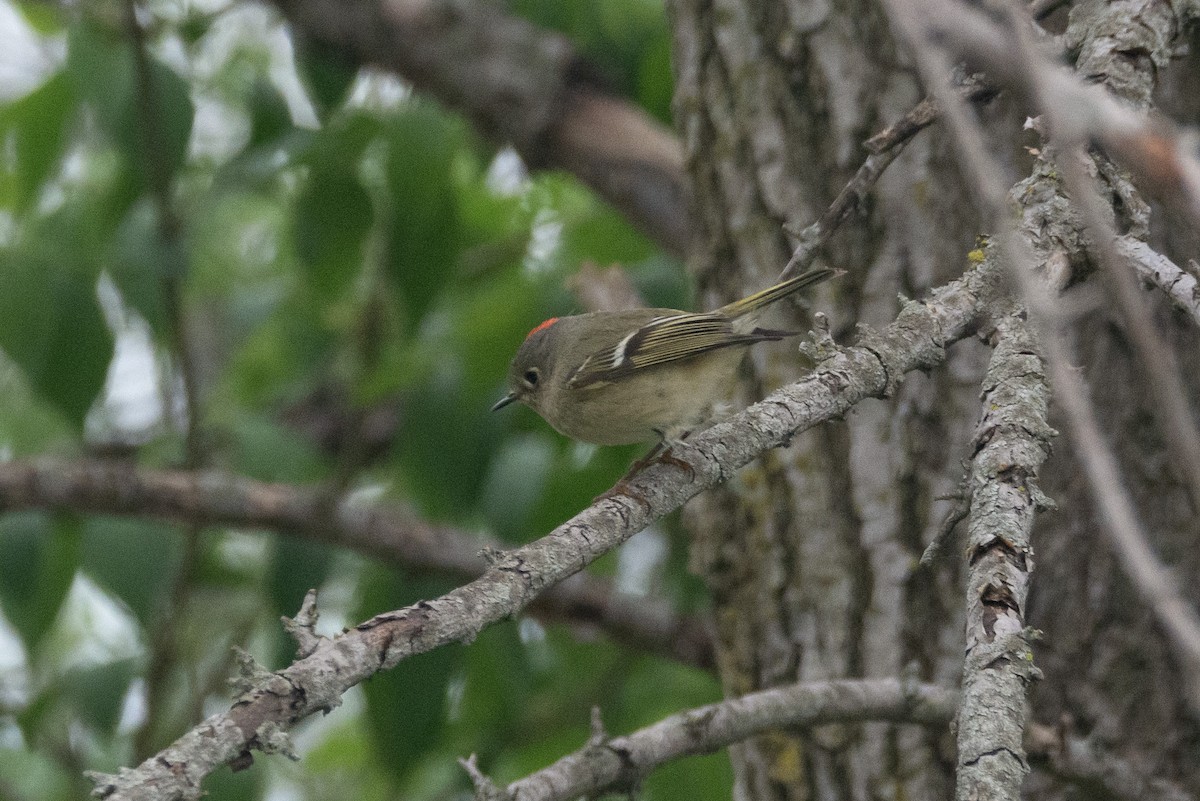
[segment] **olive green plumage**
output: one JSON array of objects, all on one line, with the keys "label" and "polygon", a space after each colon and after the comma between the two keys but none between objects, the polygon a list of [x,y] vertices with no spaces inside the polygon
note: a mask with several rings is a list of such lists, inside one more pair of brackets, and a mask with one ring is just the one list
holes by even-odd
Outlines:
[{"label": "olive green plumage", "polygon": [[724,397],[746,348],[757,342],[778,340],[796,333],[755,328],[756,313],[776,301],[837,274],[833,269],[814,269],[708,313],[692,313],[669,309],[640,309],[611,312],[597,312],[548,320],[533,330],[520,347],[509,369],[509,393],[492,408],[498,409],[518,399],[531,407],[558,431],[581,442],[613,445],[667,438],[694,428],[710,419],[714,404]]}]

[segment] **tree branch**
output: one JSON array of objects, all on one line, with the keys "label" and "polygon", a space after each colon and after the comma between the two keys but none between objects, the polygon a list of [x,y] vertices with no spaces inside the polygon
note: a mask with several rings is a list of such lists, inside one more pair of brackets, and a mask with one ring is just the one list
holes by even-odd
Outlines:
[{"label": "tree branch", "polygon": [[1176,307],[1188,314],[1196,323],[1200,325],[1200,287],[1195,277],[1181,268],[1164,255],[1157,252],[1147,244],[1133,237],[1121,236],[1116,239],[1115,246],[1123,258],[1128,260],[1143,278],[1161,289],[1169,297]]},{"label": "tree branch", "polygon": [[642,779],[660,765],[689,755],[706,754],[773,729],[809,727],[829,723],[851,723],[871,720],[924,724],[945,724],[954,714],[957,693],[933,684],[908,684],[896,679],[810,681],[757,692],[679,713],[627,735],[611,739],[597,731],[584,747],[549,766],[508,785],[504,792],[509,801],[561,801],[635,789]]},{"label": "tree branch", "polygon": [[984,380],[982,416],[976,431],[971,471],[971,512],[968,533],[967,642],[958,730],[958,798],[1019,799],[1021,782],[1028,770],[1022,745],[1025,722],[1025,697],[1028,684],[1041,674],[1034,665],[1026,634],[1024,615],[1033,560],[1030,540],[1035,514],[1049,504],[1037,486],[1037,473],[1050,452],[1050,441],[1057,433],[1048,425],[1049,389],[1034,335],[1016,312],[998,321],[995,346]]},{"label": "tree branch", "polygon": [[681,147],[673,134],[638,107],[607,92],[567,39],[504,13],[495,5],[467,0],[354,0],[275,0],[301,36],[329,45],[358,62],[391,70],[469,118],[483,134],[498,144],[511,144],[531,168],[561,168],[570,171],[624,213],[627,218],[667,250],[679,256],[687,250],[690,234],[683,180]]},{"label": "tree branch", "polygon": [[[802,272],[814,261],[820,248],[824,246],[843,221],[864,202],[870,190],[889,165],[900,155],[909,140],[937,120],[938,112],[936,104],[927,97],[913,107],[899,120],[873,136],[864,143],[869,154],[852,177],[834,199],[819,219],[800,230],[785,225],[798,239],[798,243],[780,276],[780,281]],[[984,102],[994,97],[997,90],[974,79],[965,79],[960,89],[965,100]]]},{"label": "tree branch", "polygon": [[273,674],[263,676],[226,712],[210,717],[158,755],[116,776],[93,775],[98,797],[116,799],[198,798],[201,780],[221,764],[248,757],[249,748],[278,747],[281,735],[306,716],[336,707],[345,690],[408,657],[455,641],[469,641],[485,627],[519,612],[539,595],[621,544],[645,526],[680,507],[688,499],[725,479],[767,449],[787,444],[796,433],[845,414],[860,400],[890,394],[909,370],[931,368],[944,360],[945,346],[970,334],[983,309],[998,291],[999,277],[995,269],[973,269],[961,278],[935,291],[926,302],[908,301],[895,322],[878,333],[864,328],[859,346],[839,348],[825,342],[812,349],[820,359],[819,367],[803,381],[783,388],[735,416],[697,435],[687,448],[677,448],[676,456],[688,460],[690,471],[668,464],[655,464],[624,481],[625,491],[596,503],[539,540],[499,556],[483,576],[436,599],[377,616],[333,638],[323,640],[310,655]]},{"label": "tree branch", "polygon": [[[1106,443],[1082,379],[1070,366],[1068,347],[1061,340],[1061,318],[1042,314],[1052,375],[1083,463],[1090,489],[1118,561],[1156,617],[1177,660],[1183,682],[1183,692],[1194,716],[1200,719],[1200,616],[1155,554],[1143,530],[1111,449]],[[1083,166],[1086,156],[1076,144],[1085,140],[1072,138],[1057,96],[1047,89],[1049,82],[1042,71],[1034,72],[1031,58],[1019,59],[1031,70],[1026,79],[1043,112],[1056,128],[1055,139],[1067,148],[1059,161],[1073,200],[1090,232],[1089,246],[1104,269],[1109,286],[1155,395],[1156,414],[1163,422],[1164,434],[1195,506],[1200,503],[1200,437],[1171,353],[1153,330],[1134,283],[1112,244],[1116,236],[1108,222],[1108,212],[1087,180]],[[1025,56],[1033,51],[1022,39],[1018,21],[1012,27]],[[1156,2],[1157,15],[1174,20],[1170,7]]]},{"label": "tree branch", "polygon": [[[184,299],[184,281],[190,268],[183,224],[174,205],[172,169],[164,148],[162,111],[145,35],[137,16],[136,0],[125,0],[123,6],[125,29],[132,49],[138,90],[136,108],[141,159],[158,215],[156,224],[166,252],[160,284],[170,334],[169,343],[183,401],[184,464],[189,468],[199,468],[204,459],[201,437],[201,413],[199,377]],[[201,526],[192,524],[183,533],[185,547],[167,600],[151,633],[148,662],[144,675],[146,686],[146,720],[135,736],[135,752],[139,758],[153,753],[156,724],[160,724],[169,675],[179,656],[175,637],[192,588],[201,547]],[[174,387],[168,379],[162,392],[169,401],[164,405],[168,419],[174,417]],[[192,686],[191,706],[200,707],[201,697]]]},{"label": "tree branch", "polygon": [[1068,148],[1061,159],[1065,184],[1088,232],[1089,249],[1100,266],[1105,285],[1122,321],[1124,330],[1134,349],[1136,366],[1146,381],[1154,402],[1154,414],[1160,423],[1167,449],[1191,500],[1193,511],[1200,511],[1200,434],[1181,379],[1179,365],[1174,353],[1156,330],[1149,310],[1145,306],[1136,276],[1116,247],[1116,234],[1109,221],[1111,210],[1100,197],[1094,185],[1085,173],[1084,162],[1090,158],[1080,149]]},{"label": "tree branch", "polygon": [[[471,579],[483,573],[486,566],[479,553],[484,549],[497,549],[501,544],[480,534],[426,521],[400,505],[365,504],[345,499],[332,502],[324,492],[281,484],[271,484],[213,471],[195,472],[145,469],[117,461],[39,462],[0,462],[0,509],[65,509],[80,513],[155,518],[198,525],[269,529],[351,549],[399,567]],[[712,636],[702,619],[681,615],[662,599],[617,594],[607,580],[581,573],[539,597],[530,610],[539,617],[598,627],[620,642],[699,667],[713,667]]]},{"label": "tree branch", "polygon": [[[1018,801],[1029,767],[1023,750],[1026,687],[1038,675],[1026,637],[1024,615],[1032,557],[1030,539],[1035,511],[1048,504],[1036,483],[1038,469],[1049,453],[1049,442],[1054,433],[1046,422],[1050,396],[1034,336],[1021,321],[1022,309],[1007,301],[993,310],[997,341],[985,378],[983,414],[976,436],[976,451],[972,460],[967,593],[967,650],[964,662],[963,695],[959,716],[956,798],[962,801],[979,798]],[[1032,274],[1032,260],[1013,259],[1010,252],[1021,246],[1023,253],[1033,250],[1005,216],[1007,195],[1001,170],[985,146],[981,127],[950,85],[951,63],[940,47],[922,47],[934,26],[929,3],[918,0],[887,0],[887,12],[898,33],[908,43],[959,151],[959,160],[976,195],[984,219],[1000,231],[1005,261]],[[986,264],[997,260],[995,248],[987,248]]]}]

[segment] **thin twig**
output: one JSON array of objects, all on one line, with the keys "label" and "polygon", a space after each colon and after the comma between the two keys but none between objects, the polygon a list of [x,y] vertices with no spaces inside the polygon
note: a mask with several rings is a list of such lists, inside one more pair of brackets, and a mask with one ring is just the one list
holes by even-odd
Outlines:
[{"label": "thin twig", "polygon": [[[1119,100],[1104,87],[1087,83],[1077,74],[1061,67],[1039,48],[1028,48],[1028,60],[1013,58],[1012,38],[1000,24],[978,7],[946,0],[923,0],[921,17],[924,28],[921,41],[913,44],[917,51],[931,47],[944,48],[963,59],[986,70],[990,78],[1021,95],[1030,92],[1029,75],[1037,74],[1042,108],[1059,109],[1061,128],[1054,133],[1073,141],[1095,141],[1104,151],[1159,193],[1161,198],[1200,228],[1200,156],[1196,153],[1192,136],[1161,116],[1144,113],[1129,103],[1141,104],[1143,98]],[[1112,41],[1101,43],[1093,50],[1108,55],[1129,47],[1148,47],[1147,53],[1156,59],[1171,49],[1155,41],[1134,45],[1123,39],[1119,47]],[[1157,34],[1159,29],[1174,30],[1177,26],[1169,3],[1156,4],[1155,10],[1168,20],[1140,21],[1136,28]],[[1137,86],[1144,92],[1151,88],[1142,83]]]},{"label": "thin twig", "polygon": [[[870,153],[880,153],[896,146],[938,120],[938,108],[932,98],[926,97],[895,123],[866,140],[863,145]],[[963,100],[974,103],[988,102],[997,95],[999,90],[977,75],[963,76],[959,83],[959,91]]]},{"label": "thin twig", "polygon": [[1128,260],[1142,277],[1162,290],[1170,299],[1175,306],[1190,316],[1195,323],[1200,325],[1200,284],[1194,275],[1179,266],[1144,242],[1129,236],[1122,236],[1116,240],[1115,245],[1122,257]]},{"label": "thin twig", "polygon": [[[778,279],[785,280],[808,268],[814,261],[818,252],[828,241],[839,227],[865,200],[868,193],[889,165],[898,157],[912,137],[937,120],[937,105],[927,98],[919,102],[896,122],[863,143],[869,154],[852,177],[834,199],[819,219],[802,229],[787,224],[784,229],[796,237],[798,243]],[[960,90],[964,99],[983,102],[995,96],[996,90],[977,78],[969,77],[962,80]]]},{"label": "thin twig", "polygon": [[[1119,562],[1161,625],[1179,665],[1184,692],[1194,715],[1200,719],[1200,615],[1183,595],[1169,571],[1157,558],[1141,525],[1114,456],[1104,438],[1082,379],[1069,365],[1069,352],[1061,340],[1061,319],[1050,315],[1043,323],[1052,332],[1051,345],[1058,352],[1053,371],[1070,427],[1074,431],[1091,492]],[[1018,13],[1010,14],[1012,31],[1030,69],[1027,80],[1044,114],[1055,123],[1056,140],[1066,146],[1059,163],[1071,191],[1072,201],[1080,210],[1092,234],[1091,245],[1104,270],[1154,392],[1158,412],[1164,417],[1168,450],[1176,459],[1195,506],[1200,506],[1200,436],[1181,384],[1172,351],[1156,335],[1137,291],[1135,280],[1113,247],[1115,237],[1099,199],[1083,171],[1084,154],[1067,134],[1072,128],[1061,123],[1064,111],[1054,105],[1055,95],[1047,91],[1047,77],[1034,67]]]},{"label": "thin twig", "polygon": [[919,562],[920,567],[927,568],[931,566],[943,549],[957,525],[969,515],[971,508],[971,480],[969,467],[964,464],[964,473],[956,491],[949,499],[953,500],[955,504],[947,512],[933,538],[923,552]]},{"label": "thin twig", "polygon": [[[156,84],[143,30],[137,18],[136,0],[126,0],[124,7],[126,28],[133,54],[137,84],[137,125],[141,141],[142,170],[149,184],[157,209],[159,234],[165,244],[168,263],[163,265],[161,286],[171,338],[172,355],[178,370],[183,397],[184,463],[187,468],[198,468],[202,462],[198,377],[190,345],[183,295],[183,281],[186,274],[185,244],[182,237],[182,223],[175,210],[172,195],[171,171],[165,148],[159,90]],[[165,706],[168,681],[177,656],[175,638],[186,609],[201,546],[201,528],[189,523],[184,532],[184,552],[172,581],[172,588],[153,628],[145,677],[147,705],[146,721],[135,736],[135,753],[144,758],[156,750],[152,738]],[[199,707],[200,699],[193,695],[192,706]],[[167,403],[167,415],[171,414],[173,404]]]},{"label": "thin twig", "polygon": [[[1182,596],[1168,571],[1153,554],[1111,451],[1105,442],[1082,378],[1072,366],[1070,351],[1064,340],[1062,317],[1034,277],[1035,257],[1028,241],[1011,231],[1001,168],[987,151],[977,124],[961,109],[946,109],[946,117],[982,204],[1003,234],[998,240],[1033,321],[1038,325],[1049,373],[1057,397],[1065,413],[1072,440],[1079,453],[1090,490],[1117,559],[1165,631],[1185,681],[1185,692],[1194,711],[1200,715],[1200,618]],[[1050,72],[1026,47],[1016,78],[1026,90],[1035,85],[1043,112],[1049,112],[1061,94],[1045,92]],[[942,87],[940,75],[949,74],[939,50],[941,69],[932,71],[931,80]],[[1019,37],[1003,36],[1011,48],[1025,46]],[[912,39],[917,49],[930,40],[922,34]],[[926,13],[937,3],[926,0]],[[1052,84],[1059,87],[1061,80],[1056,76]],[[947,31],[944,24],[936,29],[940,33]]]},{"label": "thin twig", "polygon": [[1195,795],[1140,761],[1130,761],[1109,750],[1095,732],[1086,738],[1071,734],[1062,728],[1036,724],[1030,724],[1026,745],[1031,761],[1061,780],[1072,785],[1080,798],[1102,797],[1120,801],[1195,801]]}]

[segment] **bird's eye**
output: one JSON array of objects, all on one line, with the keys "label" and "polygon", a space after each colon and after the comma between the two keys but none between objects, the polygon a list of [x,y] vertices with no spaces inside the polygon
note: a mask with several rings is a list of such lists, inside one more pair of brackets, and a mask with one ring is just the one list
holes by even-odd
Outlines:
[{"label": "bird's eye", "polygon": [[535,387],[538,383],[540,378],[540,374],[539,370],[535,368],[531,368],[526,371],[523,377],[526,384],[531,387]]}]

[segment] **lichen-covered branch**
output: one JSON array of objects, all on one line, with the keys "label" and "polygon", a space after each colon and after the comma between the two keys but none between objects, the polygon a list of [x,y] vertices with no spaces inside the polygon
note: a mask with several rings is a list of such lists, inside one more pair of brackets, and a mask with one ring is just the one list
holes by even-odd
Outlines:
[{"label": "lichen-covered branch", "polygon": [[[1062,69],[1041,48],[1031,47],[1024,52],[1029,58],[1015,57],[1013,37],[1003,23],[970,6],[945,0],[923,0],[913,8],[921,21],[913,47],[943,49],[985,70],[991,79],[1031,99],[1035,107],[1056,109],[1060,126],[1053,135],[1066,141],[1094,142],[1195,224],[1200,226],[1200,161],[1189,138],[1168,119],[1144,113],[1156,70],[1164,68],[1172,54],[1174,35],[1182,28],[1187,7],[1160,0],[1144,0],[1138,3],[1089,3],[1092,19],[1069,30],[1066,43],[1079,52],[1075,70]],[[1129,53],[1144,54],[1153,66],[1139,66],[1136,60],[1121,57]]]},{"label": "lichen-covered branch", "polygon": [[1048,426],[1049,388],[1038,346],[1028,325],[1015,312],[999,319],[994,334],[994,350],[984,380],[981,420],[977,428],[971,468],[971,513],[968,531],[967,642],[958,726],[958,799],[1019,799],[1022,781],[1029,768],[1023,750],[1026,687],[1038,675],[1026,637],[1025,604],[1034,561],[1030,539],[1035,513],[1048,504],[1037,485],[1038,471],[1049,454],[1054,431]]}]

